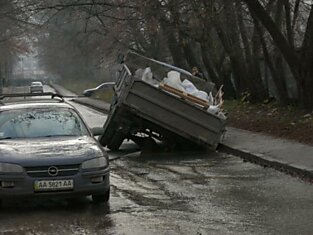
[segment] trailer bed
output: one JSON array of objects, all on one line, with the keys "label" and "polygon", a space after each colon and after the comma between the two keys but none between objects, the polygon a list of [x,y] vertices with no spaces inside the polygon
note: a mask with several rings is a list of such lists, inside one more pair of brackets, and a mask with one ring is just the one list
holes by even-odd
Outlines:
[{"label": "trailer bed", "polygon": [[113,104],[104,127],[105,132],[100,139],[100,143],[114,150],[119,148],[124,139],[131,139],[135,136],[139,137],[144,136],[156,139],[167,144],[190,143],[205,147],[212,150],[216,149],[225,130],[225,120],[213,114],[207,112],[208,105],[204,100],[182,93],[165,85],[154,86],[144,81],[133,76],[133,75],[126,65],[123,65],[115,88],[116,94],[116,102]]}]

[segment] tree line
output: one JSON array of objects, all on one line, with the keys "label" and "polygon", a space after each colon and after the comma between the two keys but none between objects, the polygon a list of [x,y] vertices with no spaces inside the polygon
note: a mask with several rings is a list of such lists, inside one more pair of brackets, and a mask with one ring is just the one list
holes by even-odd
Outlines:
[{"label": "tree line", "polygon": [[302,0],[147,0],[55,0],[48,1],[39,0],[15,1],[15,9],[22,8],[16,15],[24,14],[23,19],[29,22],[29,18],[42,25],[37,29],[37,45],[40,49],[39,56],[43,65],[51,72],[58,73],[65,77],[95,78],[101,76],[101,69],[112,64],[116,55],[127,50],[132,50],[144,55],[170,63],[188,70],[196,66],[204,73],[206,78],[219,85],[224,84],[226,96],[238,99],[245,95],[253,102],[263,101],[273,96],[282,104],[295,103],[307,109],[312,109],[313,105],[313,9],[310,1]]}]

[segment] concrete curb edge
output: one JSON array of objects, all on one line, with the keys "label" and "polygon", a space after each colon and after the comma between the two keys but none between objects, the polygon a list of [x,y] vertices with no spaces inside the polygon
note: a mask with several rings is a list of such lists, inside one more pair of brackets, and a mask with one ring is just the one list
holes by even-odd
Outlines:
[{"label": "concrete curb edge", "polygon": [[240,150],[227,146],[223,144],[220,144],[217,151],[224,153],[231,154],[238,157],[242,158],[245,161],[249,162],[265,167],[269,167],[279,171],[285,173],[294,177],[298,177],[304,180],[313,182],[313,172],[303,169],[292,166],[288,164],[273,160],[266,159],[249,152],[244,151]]}]

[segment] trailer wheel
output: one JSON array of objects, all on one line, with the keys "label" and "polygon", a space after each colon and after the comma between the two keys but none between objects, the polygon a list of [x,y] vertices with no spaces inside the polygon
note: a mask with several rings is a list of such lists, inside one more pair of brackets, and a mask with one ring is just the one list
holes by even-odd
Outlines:
[{"label": "trailer wheel", "polygon": [[101,136],[100,137],[99,142],[104,146],[108,146],[113,138],[114,138],[115,133],[117,126],[113,121],[110,126],[110,128],[107,128],[105,134]]},{"label": "trailer wheel", "polygon": [[110,150],[118,150],[122,143],[125,138],[125,135],[122,133],[117,132],[113,137],[110,142],[107,146]]}]

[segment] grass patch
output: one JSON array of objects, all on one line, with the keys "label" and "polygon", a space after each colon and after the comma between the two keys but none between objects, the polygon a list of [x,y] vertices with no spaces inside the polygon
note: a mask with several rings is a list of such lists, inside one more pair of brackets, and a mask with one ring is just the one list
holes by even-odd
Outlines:
[{"label": "grass patch", "polygon": [[228,120],[228,125],[231,126],[256,132],[260,132],[283,138],[289,139],[308,144],[313,144],[313,118],[312,113],[308,113],[293,106],[282,107],[275,102],[254,104],[244,103],[237,101],[229,100],[224,102],[224,109],[227,114]]},{"label": "grass patch", "polygon": [[62,80],[61,82],[60,80],[60,85],[69,90],[73,92],[78,94],[82,94],[84,90],[95,87],[98,85],[99,85],[99,83],[95,81],[76,81]]}]

